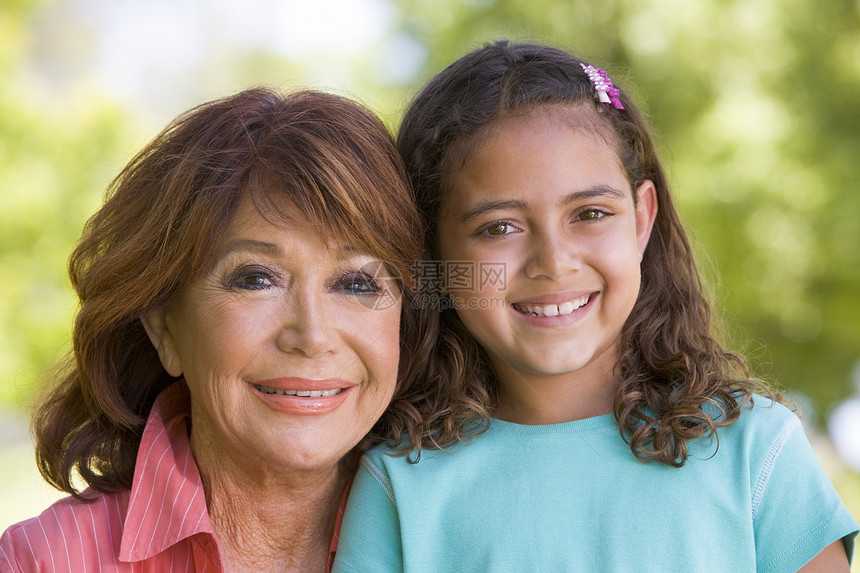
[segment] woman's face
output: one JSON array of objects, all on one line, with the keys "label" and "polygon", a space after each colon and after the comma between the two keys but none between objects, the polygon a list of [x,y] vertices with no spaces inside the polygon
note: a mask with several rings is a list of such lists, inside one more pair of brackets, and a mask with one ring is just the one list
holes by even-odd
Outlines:
[{"label": "woman's face", "polygon": [[168,373],[184,376],[190,390],[192,407],[192,446],[197,457],[203,448],[216,460],[265,475],[265,471],[330,470],[368,432],[387,406],[395,389],[399,351],[400,292],[396,283],[373,255],[325,238],[309,226],[295,209],[289,207],[290,222],[274,224],[261,217],[248,198],[244,200],[218,248],[213,264],[183,292],[173,306],[144,320]]}]

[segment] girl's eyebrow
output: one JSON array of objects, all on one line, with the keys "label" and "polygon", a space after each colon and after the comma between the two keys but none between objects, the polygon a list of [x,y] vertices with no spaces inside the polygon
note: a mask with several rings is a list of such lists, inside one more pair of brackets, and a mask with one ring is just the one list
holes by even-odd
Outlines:
[{"label": "girl's eyebrow", "polygon": [[467,222],[479,216],[489,212],[508,209],[526,211],[530,210],[526,202],[518,200],[488,200],[479,202],[465,212],[461,218],[462,222]]},{"label": "girl's eyebrow", "polygon": [[563,198],[560,203],[563,206],[576,202],[598,198],[623,199],[626,197],[626,193],[623,191],[614,187],[606,185],[596,185],[584,190],[575,192],[568,195]]},{"label": "girl's eyebrow", "polygon": [[[489,212],[508,209],[529,212],[531,209],[528,203],[520,200],[514,199],[510,200],[492,200],[480,201],[465,212],[460,219],[464,223]],[[615,199],[622,199],[626,196],[625,192],[614,187],[603,185],[596,185],[584,190],[571,193],[561,199],[560,205],[565,206],[575,202],[604,197]]]}]

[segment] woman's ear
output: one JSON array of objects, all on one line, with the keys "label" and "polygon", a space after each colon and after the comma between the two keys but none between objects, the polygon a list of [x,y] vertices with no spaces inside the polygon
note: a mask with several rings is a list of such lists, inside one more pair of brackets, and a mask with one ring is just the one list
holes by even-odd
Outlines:
[{"label": "woman's ear", "polygon": [[636,209],[636,228],[637,242],[640,254],[640,261],[646,249],[651,234],[658,209],[658,205],[655,186],[651,180],[646,180],[634,190],[637,196]]},{"label": "woman's ear", "polygon": [[164,368],[171,376],[178,377],[183,373],[175,339],[170,331],[165,309],[158,309],[140,317],[140,319],[149,338],[158,353],[161,362]]}]

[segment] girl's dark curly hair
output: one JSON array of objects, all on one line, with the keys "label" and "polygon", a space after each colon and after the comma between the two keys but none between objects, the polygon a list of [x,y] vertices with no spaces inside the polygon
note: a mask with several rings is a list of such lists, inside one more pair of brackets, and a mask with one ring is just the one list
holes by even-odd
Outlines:
[{"label": "girl's dark curly hair", "polygon": [[[669,185],[644,118],[626,92],[620,90],[623,111],[597,101],[593,85],[580,64],[588,64],[564,51],[546,46],[497,41],[467,54],[432,79],[411,102],[400,128],[397,145],[407,167],[427,230],[425,253],[437,258],[437,217],[441,203],[451,186],[450,173],[463,163],[496,119],[541,108],[563,114],[573,106],[585,106],[595,129],[611,138],[632,189],[649,179],[655,184],[659,208],[653,230],[641,264],[642,284],[639,297],[623,329],[614,410],[622,435],[639,460],[655,460],[675,467],[685,464],[688,442],[735,421],[756,390],[780,399],[761,382],[751,378],[742,358],[723,349],[711,333],[711,312],[684,228],[673,205]],[[399,417],[394,438],[408,434],[411,444],[401,449],[417,460],[422,447],[443,447],[485,427],[494,409],[497,383],[484,353],[468,333],[454,311],[441,314],[442,332],[437,342],[436,361],[432,375],[404,389],[388,415],[389,421]]]}]

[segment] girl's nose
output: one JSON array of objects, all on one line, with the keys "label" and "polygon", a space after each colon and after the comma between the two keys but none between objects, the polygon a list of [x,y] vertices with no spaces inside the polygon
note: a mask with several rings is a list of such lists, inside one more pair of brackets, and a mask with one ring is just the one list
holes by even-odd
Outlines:
[{"label": "girl's nose", "polygon": [[277,336],[278,347],[284,352],[300,354],[309,357],[316,357],[331,351],[335,348],[337,335],[334,318],[331,313],[330,308],[326,303],[325,296],[320,293],[293,291],[289,296],[289,300],[285,301],[285,306]]},{"label": "girl's nose", "polygon": [[581,260],[572,240],[565,238],[561,233],[549,231],[535,234],[525,269],[526,275],[530,278],[544,278],[557,280],[569,273],[578,270],[581,265]]}]

